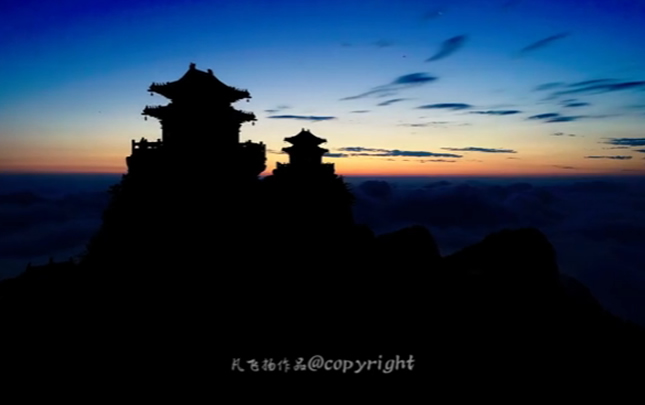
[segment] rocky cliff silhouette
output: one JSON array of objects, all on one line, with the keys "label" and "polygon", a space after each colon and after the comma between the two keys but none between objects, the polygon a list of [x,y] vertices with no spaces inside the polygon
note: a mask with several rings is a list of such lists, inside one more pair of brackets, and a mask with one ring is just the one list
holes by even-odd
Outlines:
[{"label": "rocky cliff silhouette", "polygon": [[[171,99],[169,106],[145,108],[144,114],[161,119],[162,140],[133,142],[126,175],[110,191],[112,198],[99,229],[80,261],[33,267],[17,278],[0,282],[0,302],[5,312],[5,324],[19,343],[21,359],[53,373],[61,360],[75,371],[75,382],[110,386],[109,370],[117,368],[121,379],[135,379],[144,374],[153,388],[202,384],[224,388],[286,382],[303,389],[307,383],[365,382],[371,391],[386,382],[428,391],[428,383],[437,389],[443,384],[508,380],[546,366],[551,376],[582,372],[597,375],[640,367],[644,331],[607,313],[580,283],[559,273],[556,254],[546,237],[537,229],[503,230],[450,256],[441,257],[434,238],[425,227],[411,227],[379,236],[352,219],[352,191],[332,165],[322,163],[324,140],[305,130],[284,140],[294,145],[284,149],[291,161],[279,164],[270,177],[258,178],[265,167],[265,145],[239,141],[240,123],[254,120],[253,114],[236,111],[229,104],[250,94],[225,85],[210,72],[201,72],[193,64],[181,80],[149,88]],[[414,371],[349,373],[331,372],[253,372],[246,360],[287,359],[308,358],[317,354],[329,359],[368,360],[415,357]],[[237,372],[231,367],[237,357],[247,372]]]}]

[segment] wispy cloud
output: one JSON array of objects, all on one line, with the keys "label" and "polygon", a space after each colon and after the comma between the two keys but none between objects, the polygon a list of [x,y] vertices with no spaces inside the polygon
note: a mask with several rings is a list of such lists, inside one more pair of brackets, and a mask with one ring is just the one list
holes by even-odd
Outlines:
[{"label": "wispy cloud", "polygon": [[361,156],[384,157],[437,157],[441,158],[445,157],[450,158],[458,158],[462,157],[461,155],[446,153],[437,153],[426,151],[410,151],[394,149],[385,149],[361,147],[344,147],[336,149],[343,152],[351,152],[350,156]]},{"label": "wispy cloud", "polygon": [[555,165],[552,166],[560,169],[577,170],[577,168],[572,166]]},{"label": "wispy cloud", "polygon": [[371,111],[369,110],[355,110],[353,111],[349,112],[351,113],[367,113]]},{"label": "wispy cloud", "polygon": [[517,114],[522,112],[518,110],[489,110],[487,111],[474,111],[470,112],[471,114],[490,115],[512,115]]},{"label": "wispy cloud", "polygon": [[473,106],[468,104],[462,103],[438,103],[440,104],[435,104],[423,105],[416,108],[421,109],[441,109],[458,110],[462,110],[472,108]]},{"label": "wispy cloud", "polygon": [[561,82],[548,82],[550,83],[546,83],[536,86],[533,91],[540,91],[551,90],[555,88],[561,87],[565,85],[565,83]]},{"label": "wispy cloud", "polygon": [[389,150],[385,149],[368,148],[364,147],[341,147],[341,148],[336,149],[340,151],[355,152],[386,152]]},{"label": "wispy cloud", "polygon": [[543,113],[545,114],[540,114],[531,116],[526,119],[537,120],[541,120],[554,118],[559,116],[561,114],[555,113]]},{"label": "wispy cloud", "polygon": [[612,79],[591,79],[593,80],[589,80],[572,83],[567,86],[570,87],[585,87],[595,85],[614,83],[620,82],[618,81],[620,80]]},{"label": "wispy cloud", "polygon": [[632,156],[585,156],[585,158],[590,159],[606,159],[623,160],[627,160],[632,159]]},{"label": "wispy cloud", "polygon": [[444,127],[449,125],[460,126],[467,125],[471,125],[469,124],[459,123],[444,121],[431,121],[433,122],[417,123],[409,123],[399,124],[399,126],[414,127],[427,127],[431,126],[438,127]]},{"label": "wispy cloud", "polygon": [[426,62],[435,61],[442,59],[452,54],[458,50],[463,47],[467,40],[467,35],[460,35],[448,39],[442,42],[440,49],[431,57],[426,60]]},{"label": "wispy cloud", "polygon": [[575,134],[570,134],[572,133],[567,134],[563,132],[556,132],[551,134],[551,135],[556,136],[565,136],[574,137],[577,135]]},{"label": "wispy cloud", "polygon": [[454,160],[440,159],[422,159],[418,161],[422,163],[434,162],[438,162],[451,163],[458,162]]},{"label": "wispy cloud", "polygon": [[348,154],[338,153],[332,153],[328,152],[323,155],[324,157],[335,158],[345,158],[350,156]]},{"label": "wispy cloud", "polygon": [[388,84],[375,87],[368,91],[358,95],[341,98],[340,100],[350,100],[363,98],[373,96],[377,96],[413,87],[419,86],[436,81],[438,77],[431,76],[425,73],[413,73],[398,77],[390,83]]},{"label": "wispy cloud", "polygon": [[[566,122],[570,122],[579,120],[583,118],[591,118],[594,116],[563,116],[558,113],[546,113],[544,114],[540,114],[528,117],[527,119],[532,120],[541,120],[547,123]],[[600,116],[596,116],[595,118],[600,118]]]},{"label": "wispy cloud", "polygon": [[607,144],[622,146],[645,146],[645,138],[610,138],[609,141],[603,143]]},{"label": "wispy cloud", "polygon": [[379,106],[387,106],[401,101],[408,100],[405,98],[395,98],[397,99],[393,99],[387,100],[376,105]]},{"label": "wispy cloud", "polygon": [[518,153],[514,150],[508,149],[482,148],[478,147],[452,148],[445,147],[440,149],[445,150],[455,151],[474,152],[497,153]]},{"label": "wispy cloud", "polygon": [[286,105],[280,105],[272,109],[269,109],[265,110],[265,112],[273,114],[287,109],[291,108],[290,106]]},{"label": "wispy cloud", "polygon": [[545,47],[557,41],[567,37],[571,34],[569,33],[566,32],[550,36],[530,44],[519,51],[519,54],[525,54]]},{"label": "wispy cloud", "polygon": [[334,116],[312,116],[292,115],[273,115],[266,118],[277,119],[290,119],[297,120],[316,121],[320,121],[333,120],[338,118]]},{"label": "wispy cloud", "polygon": [[631,90],[636,90],[645,89],[645,81],[628,81],[626,82],[622,82],[599,84],[595,84],[583,86],[578,86],[570,90],[557,91],[551,94],[550,99],[551,99],[567,95],[578,94],[599,94],[611,92]]},{"label": "wispy cloud", "polygon": [[563,106],[563,107],[568,108],[582,107],[586,106],[590,106],[591,104],[587,102],[582,102],[575,100],[566,100],[562,102]]},{"label": "wispy cloud", "polygon": [[587,116],[559,116],[549,119],[548,118],[545,122],[549,123],[566,122],[570,122],[579,120],[586,117]]}]

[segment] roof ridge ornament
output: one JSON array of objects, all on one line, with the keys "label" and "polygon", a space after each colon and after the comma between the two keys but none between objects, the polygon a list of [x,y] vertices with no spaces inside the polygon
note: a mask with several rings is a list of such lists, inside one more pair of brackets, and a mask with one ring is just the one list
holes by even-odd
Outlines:
[{"label": "roof ridge ornament", "polygon": [[195,70],[196,68],[196,64],[191,62],[189,66],[189,67],[191,70]]}]

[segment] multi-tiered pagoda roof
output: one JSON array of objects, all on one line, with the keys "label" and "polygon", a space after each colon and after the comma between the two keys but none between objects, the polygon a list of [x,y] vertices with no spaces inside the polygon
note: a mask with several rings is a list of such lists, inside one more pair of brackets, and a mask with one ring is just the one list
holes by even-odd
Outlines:
[{"label": "multi-tiered pagoda roof", "polygon": [[195,64],[191,63],[188,71],[179,79],[175,81],[162,83],[154,83],[149,87],[149,91],[159,94],[169,99],[173,100],[186,99],[184,100],[205,99],[218,99],[227,103],[232,103],[243,99],[247,99],[251,98],[250,93],[246,90],[236,88],[225,84],[218,79],[213,73],[211,69],[206,72],[197,69]]},{"label": "multi-tiered pagoda roof", "polygon": [[309,131],[303,128],[300,133],[294,136],[284,138],[284,141],[291,143],[294,146],[282,148],[282,150],[287,153],[292,152],[296,150],[308,150],[317,152],[321,155],[328,152],[328,150],[317,146],[328,141],[327,140],[316,136]]}]

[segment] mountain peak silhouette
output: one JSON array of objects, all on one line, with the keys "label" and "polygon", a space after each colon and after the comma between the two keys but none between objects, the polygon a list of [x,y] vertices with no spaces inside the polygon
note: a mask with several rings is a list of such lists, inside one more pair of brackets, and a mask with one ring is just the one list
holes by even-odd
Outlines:
[{"label": "mountain peak silhouette", "polygon": [[[29,320],[27,352],[30,358],[43,360],[62,355],[68,364],[83,364],[82,372],[107,370],[110,365],[120,365],[121,374],[134,377],[142,374],[161,382],[204,382],[211,378],[226,387],[242,384],[282,381],[336,381],[344,379],[413,383],[422,392],[428,381],[450,381],[458,370],[486,381],[485,365],[498,364],[508,376],[566,358],[568,370],[603,371],[589,365],[601,360],[621,366],[639,361],[634,355],[644,331],[607,313],[579,282],[560,275],[554,249],[538,229],[502,230],[450,256],[442,257],[432,234],[420,225],[377,236],[366,226],[355,223],[352,213],[353,191],[331,164],[322,162],[325,140],[306,130],[286,138],[289,163],[278,163],[272,175],[258,178],[266,168],[265,144],[239,141],[240,124],[255,120],[254,114],[235,110],[230,104],[251,94],[224,84],[210,72],[202,72],[193,64],[178,81],[151,85],[149,90],[170,98],[169,105],[145,108],[142,114],[159,119],[163,131],[158,141],[132,140],[127,172],[110,191],[112,197],[100,227],[78,264],[32,266],[20,277],[0,282],[0,301],[10,313],[4,323]],[[413,372],[346,374],[340,373],[258,374],[233,372],[233,359],[306,358],[317,355],[336,360],[371,360],[414,356],[417,365]],[[47,346],[29,345],[34,336],[47,336]],[[598,344],[590,354],[580,342]],[[197,362],[209,370],[207,379],[201,370]]]}]

